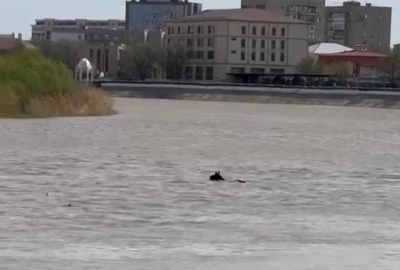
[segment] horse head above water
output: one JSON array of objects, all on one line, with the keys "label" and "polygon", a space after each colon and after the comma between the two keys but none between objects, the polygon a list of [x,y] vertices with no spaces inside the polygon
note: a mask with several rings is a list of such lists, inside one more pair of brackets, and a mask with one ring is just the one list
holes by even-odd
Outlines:
[{"label": "horse head above water", "polygon": [[213,181],[225,181],[225,180],[221,175],[219,171],[216,171],[214,175],[210,176],[210,180]]}]

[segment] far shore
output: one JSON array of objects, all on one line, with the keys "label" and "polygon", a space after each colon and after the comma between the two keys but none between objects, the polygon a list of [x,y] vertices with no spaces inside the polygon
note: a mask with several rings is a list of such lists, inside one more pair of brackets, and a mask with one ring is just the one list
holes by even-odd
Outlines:
[{"label": "far shore", "polygon": [[215,86],[174,85],[146,84],[121,84],[113,83],[102,85],[103,90],[105,90],[115,97],[163,99],[193,100],[210,101],[237,102],[259,103],[282,104],[293,104],[316,105],[363,107],[391,109],[400,109],[400,92],[388,91],[367,91],[349,90],[345,89],[341,90],[331,90],[280,88],[255,88],[251,87]]}]

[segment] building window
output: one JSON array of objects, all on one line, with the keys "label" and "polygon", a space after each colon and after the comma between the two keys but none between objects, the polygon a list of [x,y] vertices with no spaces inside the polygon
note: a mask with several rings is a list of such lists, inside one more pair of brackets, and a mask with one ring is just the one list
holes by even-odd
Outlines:
[{"label": "building window", "polygon": [[193,78],[193,67],[189,66],[188,65],[185,69],[185,78],[190,80],[191,79]]},{"label": "building window", "polygon": [[214,47],[215,43],[215,42],[214,38],[208,38],[208,47]]},{"label": "building window", "polygon": [[196,80],[202,80],[203,78],[203,67],[196,67]]},{"label": "building window", "polygon": [[187,59],[189,59],[190,60],[194,58],[194,54],[192,50],[188,50],[190,51],[187,51]]},{"label": "building window", "polygon": [[276,36],[276,29],[274,26],[272,29],[272,36]]},{"label": "building window", "polygon": [[199,47],[203,47],[204,45],[204,39],[203,38],[199,38],[198,40],[197,38],[197,46]]},{"label": "building window", "polygon": [[231,53],[232,54],[236,54],[238,52],[236,50],[232,50]]},{"label": "building window", "polygon": [[260,61],[265,61],[265,53],[262,52],[260,55]]},{"label": "building window", "polygon": [[265,49],[265,40],[261,40],[261,48],[264,49]]},{"label": "building window", "polygon": [[168,38],[167,41],[167,45],[171,45],[171,39]]},{"label": "building window", "polygon": [[256,47],[256,41],[254,38],[252,41],[252,48],[255,49]]},{"label": "building window", "polygon": [[283,38],[286,34],[286,29],[285,28],[281,28],[281,35]]},{"label": "building window", "polygon": [[167,29],[168,33],[168,35],[171,35],[172,33],[172,27],[168,27],[168,31]]},{"label": "building window", "polygon": [[213,80],[214,70],[214,68],[212,67],[206,67],[206,80]]},{"label": "building window", "polygon": [[271,53],[271,61],[274,62],[275,62],[275,53]]},{"label": "building window", "polygon": [[93,49],[90,49],[89,54],[90,61],[93,62],[94,53]]},{"label": "building window", "polygon": [[246,48],[246,41],[247,40],[243,39],[241,41],[241,48]]},{"label": "building window", "polygon": [[261,32],[262,35],[266,35],[266,27],[262,27]]},{"label": "building window", "polygon": [[257,53],[253,52],[251,54],[251,59],[252,61],[256,61],[256,54]]},{"label": "building window", "polygon": [[194,46],[194,42],[193,39],[189,38],[191,39],[187,39],[187,46],[189,47],[193,47]]},{"label": "building window", "polygon": [[204,34],[204,26],[198,26],[198,34]]},{"label": "building window", "polygon": [[257,35],[257,29],[254,25],[252,28],[252,33],[253,35]]},{"label": "building window", "polygon": [[178,27],[177,30],[177,34],[180,35],[181,33],[181,27]]},{"label": "building window", "polygon": [[105,72],[108,73],[109,71],[109,51],[107,48],[105,51]]},{"label": "building window", "polygon": [[214,34],[215,32],[215,27],[211,25],[209,25],[208,28],[208,34]]},{"label": "building window", "polygon": [[99,48],[97,51],[96,67],[96,68],[98,71],[102,71],[101,68],[102,70],[101,63],[101,51]]},{"label": "building window", "polygon": [[242,35],[246,35],[246,26],[242,26],[241,31]]},{"label": "building window", "polygon": [[271,42],[271,49],[276,49],[276,42],[277,41],[273,40]]},{"label": "building window", "polygon": [[285,62],[285,55],[286,54],[282,53],[280,55],[280,60],[281,62]]},{"label": "building window", "polygon": [[231,38],[231,41],[236,41],[238,39],[234,38]]},{"label": "building window", "polygon": [[202,51],[197,51],[197,59],[202,60],[204,59],[204,52]]},{"label": "building window", "polygon": [[208,60],[214,60],[214,51],[208,51],[208,52],[207,56]]},{"label": "building window", "polygon": [[246,56],[245,52],[241,52],[241,60],[244,61],[245,61],[246,57],[244,56]]},{"label": "building window", "polygon": [[280,43],[281,46],[280,47],[283,51],[285,48],[285,41],[282,40]]},{"label": "building window", "polygon": [[194,26],[188,26],[188,34],[194,34]]}]

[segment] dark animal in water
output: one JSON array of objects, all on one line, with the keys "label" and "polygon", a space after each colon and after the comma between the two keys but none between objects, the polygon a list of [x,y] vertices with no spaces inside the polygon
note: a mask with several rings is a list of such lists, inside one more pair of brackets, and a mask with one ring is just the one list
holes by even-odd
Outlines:
[{"label": "dark animal in water", "polygon": [[213,181],[225,181],[225,180],[221,175],[219,171],[218,172],[216,171],[214,175],[210,176],[210,180]]}]

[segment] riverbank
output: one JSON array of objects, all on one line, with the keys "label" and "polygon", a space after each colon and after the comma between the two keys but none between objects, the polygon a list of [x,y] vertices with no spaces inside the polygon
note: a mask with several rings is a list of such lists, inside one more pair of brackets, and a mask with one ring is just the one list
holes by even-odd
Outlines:
[{"label": "riverbank", "polygon": [[110,95],[106,92],[98,89],[82,86],[75,82],[71,72],[62,64],[46,58],[36,51],[23,51],[0,57],[0,117],[14,118],[15,117],[24,117],[28,118],[39,117],[70,116],[84,116],[107,115],[113,113],[113,101]]},{"label": "riverbank", "polygon": [[342,90],[295,89],[275,88],[251,87],[242,86],[238,87],[234,86],[210,86],[188,85],[137,84],[105,84],[101,87],[113,96],[118,97],[146,98],[157,99],[199,100],[206,101],[240,102],[255,103],[288,104],[320,105],[335,106],[367,107],[374,108],[400,109],[400,92],[382,91],[363,91],[342,89]]}]

